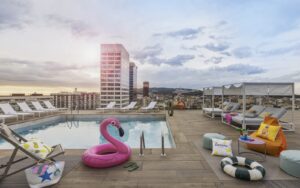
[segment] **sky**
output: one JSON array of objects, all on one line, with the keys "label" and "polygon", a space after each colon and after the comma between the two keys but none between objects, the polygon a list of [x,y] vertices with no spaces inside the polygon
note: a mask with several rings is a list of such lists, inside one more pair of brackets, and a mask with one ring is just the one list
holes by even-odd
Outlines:
[{"label": "sky", "polygon": [[149,1],[129,0],[19,0],[0,0],[0,94],[18,93],[50,93],[62,91],[71,91],[77,88],[82,91],[99,91],[99,80],[100,44],[105,43],[122,43],[130,55],[130,61],[135,62],[138,67],[138,86],[141,87],[143,81],[150,81],[150,87],[174,87],[200,89],[206,87],[242,82],[296,82],[296,93],[300,94],[300,0],[294,0],[209,0],[153,0]]}]

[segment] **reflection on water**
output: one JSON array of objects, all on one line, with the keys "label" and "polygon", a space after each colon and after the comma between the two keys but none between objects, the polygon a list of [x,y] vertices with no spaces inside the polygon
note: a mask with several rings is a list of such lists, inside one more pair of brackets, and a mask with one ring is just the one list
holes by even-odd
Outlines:
[{"label": "reflection on water", "polygon": [[[17,130],[17,132],[26,138],[39,138],[45,143],[49,145],[61,144],[65,148],[73,149],[88,148],[94,145],[107,142],[104,138],[100,133],[99,126],[100,121],[74,121],[72,122],[63,122],[47,125],[41,125],[35,128],[31,128],[27,130]],[[125,132],[124,136],[120,138],[117,128],[109,125],[108,131],[112,136],[122,141],[127,144],[133,148],[139,148],[139,138],[142,130],[144,132],[146,148],[161,148],[161,137],[162,131],[165,135],[165,147],[169,148],[173,146],[171,136],[169,132],[165,121],[161,120],[152,120],[150,121],[129,121],[121,122],[121,125]],[[0,149],[5,149],[12,148],[10,144],[0,139]]]}]

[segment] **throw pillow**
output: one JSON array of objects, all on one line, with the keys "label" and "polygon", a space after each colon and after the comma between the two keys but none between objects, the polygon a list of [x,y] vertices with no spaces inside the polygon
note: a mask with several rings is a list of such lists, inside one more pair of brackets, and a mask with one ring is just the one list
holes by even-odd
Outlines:
[{"label": "throw pillow", "polygon": [[214,139],[213,137],[212,141],[213,149],[212,147],[213,151],[212,149],[212,155],[225,156],[231,156],[229,157],[233,156],[232,152],[231,143],[232,145],[232,140],[226,140]]},{"label": "throw pillow", "polygon": [[259,116],[259,117],[264,119],[264,118],[272,115],[272,113],[268,112],[262,112]]},{"label": "throw pillow", "polygon": [[226,112],[228,112],[234,107],[232,105],[228,105],[226,106],[225,106],[223,110]]},{"label": "throw pillow", "polygon": [[47,156],[53,149],[42,142],[40,140],[36,139],[31,139],[24,143],[23,143],[19,145],[28,151],[43,159],[45,159]]},{"label": "throw pillow", "polygon": [[281,129],[281,126],[274,126],[263,123],[262,123],[257,132],[257,136],[262,138],[267,139],[271,141],[275,141],[276,138],[280,129]]}]

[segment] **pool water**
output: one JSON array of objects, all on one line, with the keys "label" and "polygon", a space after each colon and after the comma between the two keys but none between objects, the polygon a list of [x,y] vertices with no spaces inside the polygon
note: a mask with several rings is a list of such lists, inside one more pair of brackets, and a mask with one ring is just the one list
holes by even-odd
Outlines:
[{"label": "pool water", "polygon": [[[86,149],[92,146],[103,143],[107,143],[104,137],[100,134],[99,125],[102,120],[85,120],[71,121],[59,120],[61,121],[43,124],[17,129],[15,131],[27,139],[32,138],[40,138],[44,143],[49,145],[62,144],[63,148],[68,149]],[[146,148],[161,148],[161,135],[164,134],[165,140],[165,147],[170,148],[174,147],[173,138],[165,120],[160,118],[150,119],[145,118],[137,120],[131,119],[125,121],[121,121],[121,125],[125,133],[123,137],[119,137],[119,131],[114,126],[109,126],[108,131],[112,136],[134,148],[139,148],[140,144],[140,136],[142,131],[144,131],[145,142]],[[0,149],[11,149],[12,146],[0,138]]]}]

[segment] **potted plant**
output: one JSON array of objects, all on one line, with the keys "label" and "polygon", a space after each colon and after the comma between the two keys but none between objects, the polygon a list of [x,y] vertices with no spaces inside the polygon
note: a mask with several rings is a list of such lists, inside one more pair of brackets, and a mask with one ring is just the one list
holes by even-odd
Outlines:
[{"label": "potted plant", "polygon": [[241,138],[246,140],[248,136],[248,130],[244,128],[237,128],[237,131],[239,131],[241,136]]}]

